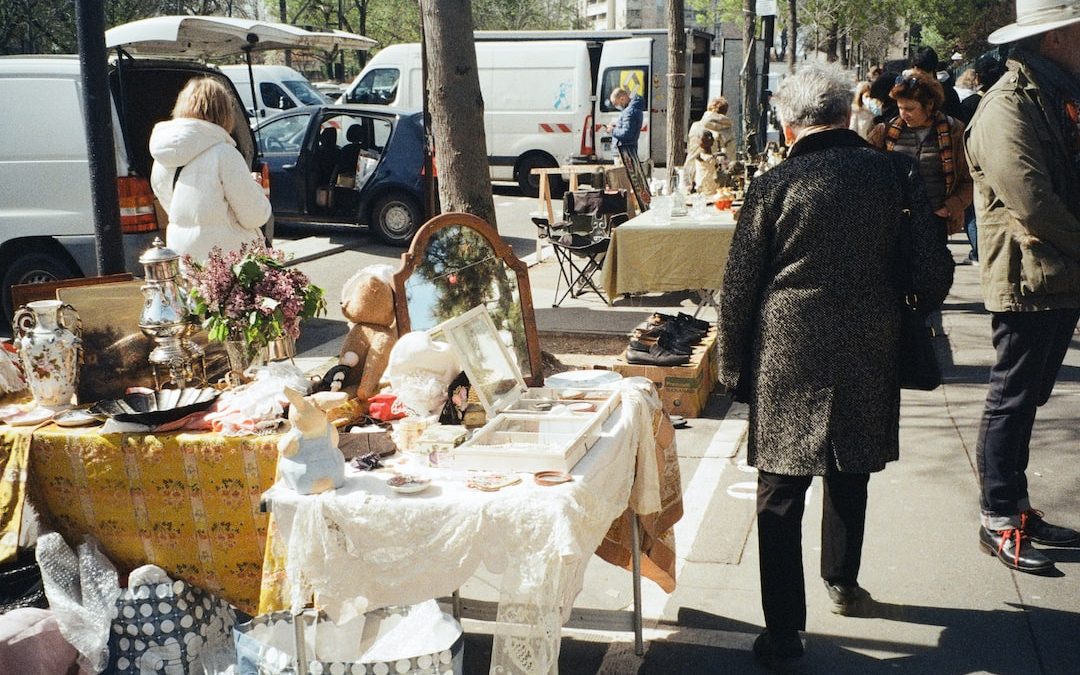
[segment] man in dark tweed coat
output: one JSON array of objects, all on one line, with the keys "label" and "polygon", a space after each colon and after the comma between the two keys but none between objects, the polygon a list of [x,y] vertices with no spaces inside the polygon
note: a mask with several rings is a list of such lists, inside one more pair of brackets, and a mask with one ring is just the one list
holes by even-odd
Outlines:
[{"label": "man in dark tweed coat", "polygon": [[762,599],[766,629],[754,644],[755,656],[775,669],[795,665],[803,650],[798,631],[805,629],[806,614],[800,529],[805,495],[813,476],[824,476],[821,571],[837,614],[857,615],[865,610],[869,596],[858,584],[869,474],[898,458],[899,385],[896,365],[901,299],[896,262],[903,207],[909,202],[915,291],[926,310],[939,306],[951,285],[953,265],[940,228],[936,226],[918,172],[908,158],[886,156],[849,130],[850,84],[839,70],[811,65],[785,80],[774,98],[792,148],[787,160],[752,181],[738,222],[724,278],[719,339],[720,380],[749,405],[748,462],[758,469],[757,511]]}]

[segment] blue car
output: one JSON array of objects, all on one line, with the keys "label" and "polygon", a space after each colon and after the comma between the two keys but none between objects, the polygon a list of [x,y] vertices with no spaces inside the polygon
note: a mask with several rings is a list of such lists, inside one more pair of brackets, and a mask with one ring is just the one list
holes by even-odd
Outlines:
[{"label": "blue car", "polygon": [[384,242],[406,247],[425,218],[422,169],[424,156],[422,114],[387,107],[343,104],[295,108],[259,124],[255,131],[257,144],[271,175],[270,197],[276,222],[320,222],[368,225]]}]

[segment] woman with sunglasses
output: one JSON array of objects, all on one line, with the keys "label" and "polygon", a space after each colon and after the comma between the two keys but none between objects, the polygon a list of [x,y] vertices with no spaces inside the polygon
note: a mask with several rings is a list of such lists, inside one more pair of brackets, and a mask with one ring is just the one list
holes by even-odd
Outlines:
[{"label": "woman with sunglasses", "polygon": [[897,103],[899,114],[891,120],[877,125],[868,136],[869,143],[890,152],[898,152],[913,158],[919,167],[935,216],[943,223],[943,233],[952,234],[964,231],[965,222],[964,211],[972,203],[973,185],[966,161],[964,146],[964,123],[946,115],[941,110],[944,100],[944,92],[940,83],[931,75],[917,71],[911,71],[898,77],[888,95]]}]

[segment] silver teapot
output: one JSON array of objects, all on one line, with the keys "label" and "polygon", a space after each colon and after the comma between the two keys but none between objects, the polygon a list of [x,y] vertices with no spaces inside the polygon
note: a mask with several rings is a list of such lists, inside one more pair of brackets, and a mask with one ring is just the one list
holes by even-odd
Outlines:
[{"label": "silver teapot", "polygon": [[[155,238],[150,248],[140,256],[139,261],[144,267],[145,282],[141,289],[145,300],[139,322],[140,330],[157,344],[148,357],[153,370],[155,388],[160,389],[170,383],[179,388],[206,384],[205,355],[201,347],[188,339],[199,330],[198,322],[190,313],[187,302],[187,288],[180,270],[180,255],[165,247],[160,238]],[[163,377],[164,371],[168,373],[167,379]]]}]

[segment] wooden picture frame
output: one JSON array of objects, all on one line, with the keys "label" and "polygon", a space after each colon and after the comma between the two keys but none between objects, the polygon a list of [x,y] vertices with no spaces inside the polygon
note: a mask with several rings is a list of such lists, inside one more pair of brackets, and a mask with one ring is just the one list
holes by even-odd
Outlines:
[{"label": "wooden picture frame", "polygon": [[626,168],[631,187],[640,212],[648,211],[651,201],[651,194],[648,183],[648,177],[640,160],[635,152],[631,152],[624,148],[619,146],[618,151],[623,164]]},{"label": "wooden picture frame", "polygon": [[[516,281],[516,311],[520,317],[522,334],[514,336],[515,351],[521,371],[528,386],[543,386],[543,376],[540,350],[527,265],[516,257],[512,249],[487,222],[473,215],[462,213],[446,213],[431,219],[418,230],[408,251],[402,254],[402,263],[394,278],[396,319],[399,335],[414,330],[426,330],[475,306],[477,297],[488,303],[507,296],[503,293],[489,294],[490,288],[478,289],[473,284],[472,293],[463,294],[473,299],[467,306],[446,316],[411,316],[409,300],[413,284],[432,269],[430,257],[460,251],[465,244],[473,246],[479,236],[490,248],[492,254],[480,261],[486,270],[486,277],[474,281],[486,285],[493,283],[491,270],[497,268],[496,264],[501,262],[502,276]],[[456,294],[470,282],[465,269],[451,263],[453,278],[450,282]],[[502,317],[493,312],[496,325],[502,329]],[[450,228],[458,228],[452,233],[443,232]]]}]

